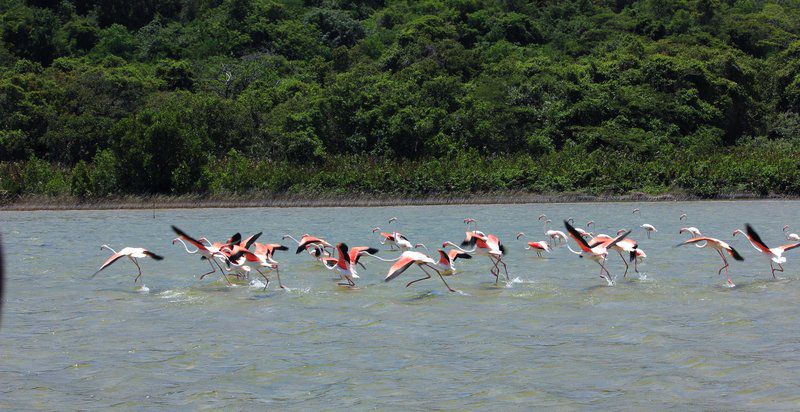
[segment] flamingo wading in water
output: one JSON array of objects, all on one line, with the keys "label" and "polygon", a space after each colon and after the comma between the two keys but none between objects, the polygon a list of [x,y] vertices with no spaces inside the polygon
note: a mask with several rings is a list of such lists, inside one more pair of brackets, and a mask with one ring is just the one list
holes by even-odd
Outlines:
[{"label": "flamingo wading in water", "polygon": [[800,241],[800,235],[799,235],[795,233],[787,233],[788,229],[789,229],[789,225],[785,225],[783,228],[783,231],[786,237],[786,240],[789,240]]}]

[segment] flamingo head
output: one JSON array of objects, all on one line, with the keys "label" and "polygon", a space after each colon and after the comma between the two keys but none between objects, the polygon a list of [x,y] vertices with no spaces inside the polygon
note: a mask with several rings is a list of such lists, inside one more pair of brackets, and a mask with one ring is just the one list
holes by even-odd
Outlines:
[{"label": "flamingo head", "polygon": [[587,227],[594,226],[594,222],[595,221],[591,220],[586,223]]},{"label": "flamingo head", "polygon": [[172,243],[173,245],[177,242],[179,238],[174,238],[176,239],[173,239]]},{"label": "flamingo head", "polygon": [[636,212],[640,212],[640,209],[639,208],[635,208],[632,212],[632,214],[635,214]]},{"label": "flamingo head", "polygon": [[525,237],[526,236],[524,232],[519,232],[516,236],[516,238],[517,240],[521,238],[521,237]]},{"label": "flamingo head", "polygon": [[687,219],[687,215],[688,214],[684,213],[680,215],[679,220],[685,220]]},{"label": "flamingo head", "polygon": [[734,237],[739,233],[743,233],[740,229],[736,229],[735,231],[734,229],[732,236]]},{"label": "flamingo head", "polygon": [[625,229],[620,229],[617,231],[617,235],[619,235],[627,230]]},{"label": "flamingo head", "polygon": [[544,219],[547,219],[547,216],[545,214],[541,214],[538,216],[538,220],[540,220],[540,221]]},{"label": "flamingo head", "polygon": [[392,217],[389,219],[389,223],[393,222],[397,220],[397,217]]},{"label": "flamingo head", "polygon": [[376,233],[374,232],[379,231],[382,229],[380,227],[376,227],[372,229],[372,233]]},{"label": "flamingo head", "polygon": [[783,227],[783,231],[786,232],[787,230],[788,228],[789,230],[789,225],[786,225]]},{"label": "flamingo head", "polygon": [[553,222],[549,219],[545,220],[545,223],[549,223]]},{"label": "flamingo head", "polygon": [[571,217],[567,219],[567,221],[574,225],[574,218]]}]

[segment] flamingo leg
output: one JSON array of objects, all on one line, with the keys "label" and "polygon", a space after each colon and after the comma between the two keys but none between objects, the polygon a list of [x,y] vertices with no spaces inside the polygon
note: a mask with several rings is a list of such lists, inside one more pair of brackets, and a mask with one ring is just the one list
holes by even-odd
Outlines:
[{"label": "flamingo leg", "polygon": [[265,287],[264,285],[263,291],[266,291],[269,283],[270,283],[270,281],[268,277],[263,273],[260,270],[256,269],[259,274],[265,279]]},{"label": "flamingo leg", "polygon": [[276,275],[278,279],[279,283],[279,285],[282,289],[286,289],[282,284],[279,272],[279,268],[276,267]]},{"label": "flamingo leg", "polygon": [[490,255],[490,260],[493,262],[494,266],[491,270],[490,273],[495,276],[496,279],[495,284],[498,284],[499,278],[499,270],[498,263],[497,263],[492,255]]},{"label": "flamingo leg", "polygon": [[431,277],[431,276],[421,265],[419,266],[422,271],[426,273],[426,277],[420,278],[412,281],[406,284],[406,287],[408,287],[412,284],[423,280],[430,279]]},{"label": "flamingo leg", "polygon": [[[219,263],[220,262],[216,262],[217,266],[219,267],[220,271],[228,286],[232,286],[232,284],[227,276],[227,275]],[[201,278],[202,280],[202,277]]]},{"label": "flamingo leg", "polygon": [[434,268],[432,268],[439,276],[443,282],[450,292],[455,292],[455,290],[451,288],[447,282],[445,280],[440,271]]},{"label": "flamingo leg", "polygon": [[[604,266],[602,261],[598,261],[598,265],[599,264],[601,269],[600,273],[600,277],[606,280],[609,286],[613,285],[613,281],[611,279],[611,275],[609,271]],[[605,270],[606,275],[602,274]]]},{"label": "flamingo leg", "polygon": [[134,284],[136,284],[137,280],[142,276],[142,272],[140,267],[136,259],[137,258],[131,258],[131,260],[136,266],[138,270],[138,274],[134,280]]},{"label": "flamingo leg", "polygon": [[623,277],[626,278],[627,271],[629,270],[629,266],[621,252],[618,249],[617,251],[622,260],[625,265],[625,271]]},{"label": "flamingo leg", "polygon": [[[507,269],[507,265],[502,261],[502,258],[498,257],[497,260],[498,263],[503,265],[504,269],[504,272],[508,282],[510,279]],[[499,272],[499,267],[498,269],[498,274]]]},{"label": "flamingo leg", "polygon": [[213,262],[210,261],[212,260],[206,259],[209,260],[209,263],[212,268],[212,271],[205,273],[199,277],[202,279],[206,276],[210,274],[212,274],[216,272],[216,268],[214,266]]},{"label": "flamingo leg", "polygon": [[778,279],[777,278],[775,274],[776,271],[783,272],[784,272],[784,269],[780,263],[778,264],[779,268],[774,268],[772,262],[770,262],[772,274],[774,279]]},{"label": "flamingo leg", "polygon": [[725,257],[722,253],[722,252],[718,250],[718,254],[720,255],[723,260],[724,264],[724,266],[720,268],[719,272],[718,270],[718,276],[724,269],[727,279],[727,281],[729,285],[733,285],[733,283],[729,275],[728,269],[729,265],[726,258]]}]

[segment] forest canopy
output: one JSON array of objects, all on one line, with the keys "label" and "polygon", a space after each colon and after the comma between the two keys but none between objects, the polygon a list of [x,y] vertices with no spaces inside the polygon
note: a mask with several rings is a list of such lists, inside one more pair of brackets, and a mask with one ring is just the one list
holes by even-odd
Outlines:
[{"label": "forest canopy", "polygon": [[551,1],[433,0],[409,1],[371,0],[89,0],[0,0],[0,197],[34,194],[100,197],[125,194],[242,193],[384,193],[410,195],[514,190],[541,193],[570,192],[619,194],[640,191],[651,193],[680,192],[707,197],[729,192],[800,194],[800,0],[662,0]]}]

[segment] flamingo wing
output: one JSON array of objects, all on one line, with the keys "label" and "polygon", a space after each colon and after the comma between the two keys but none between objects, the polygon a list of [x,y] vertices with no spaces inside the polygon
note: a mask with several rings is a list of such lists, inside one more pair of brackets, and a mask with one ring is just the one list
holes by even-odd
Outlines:
[{"label": "flamingo wing", "polygon": [[727,252],[736,260],[738,261],[742,261],[745,259],[731,246],[730,245],[728,250],[727,248]]},{"label": "flamingo wing", "polygon": [[766,245],[760,237],[754,230],[749,223],[745,225],[747,235],[756,247],[765,253],[771,254],[770,248]]},{"label": "flamingo wing", "polygon": [[243,241],[242,241],[238,244],[246,249],[249,249],[256,240],[261,236],[263,232],[260,232],[256,234],[249,237]]},{"label": "flamingo wing", "polygon": [[329,269],[333,269],[336,265],[338,261],[336,258],[328,257],[326,257],[321,259],[322,263]]},{"label": "flamingo wing", "polygon": [[565,220],[564,223],[568,233],[583,251],[586,252],[591,253],[592,248],[580,234],[569,222]]},{"label": "flamingo wing", "polygon": [[241,234],[237,232],[231,238],[227,240],[225,244],[229,246],[240,243],[241,241]]},{"label": "flamingo wing", "polygon": [[[455,249],[453,249],[448,252],[448,256],[451,261],[455,261],[457,258],[466,259],[471,259],[472,257],[469,253],[461,252]],[[441,249],[439,253],[442,253]]]},{"label": "flamingo wing", "polygon": [[98,273],[118,260],[126,255],[118,252],[116,253],[115,253],[104,262],[101,266],[90,278],[92,278],[98,274]]},{"label": "flamingo wing", "polygon": [[173,225],[172,228],[175,233],[181,238],[189,242],[193,245],[201,250],[208,250],[206,246],[197,240],[187,234],[180,229]]},{"label": "flamingo wing", "polygon": [[676,245],[675,246],[675,247],[702,242],[719,243],[719,239],[709,238],[711,237],[699,236],[701,237],[696,237],[690,238]]},{"label": "flamingo wing", "polygon": [[800,242],[796,243],[790,244],[788,244],[780,246],[780,247],[784,252],[787,251],[791,250],[795,248],[800,247]]},{"label": "flamingo wing", "polygon": [[396,263],[392,265],[387,275],[384,280],[386,282],[390,281],[400,275],[412,265],[416,262],[408,257],[402,256]]},{"label": "flamingo wing", "polygon": [[143,253],[149,257],[155,260],[159,261],[164,259],[163,257],[152,252],[148,250],[144,250]]}]

